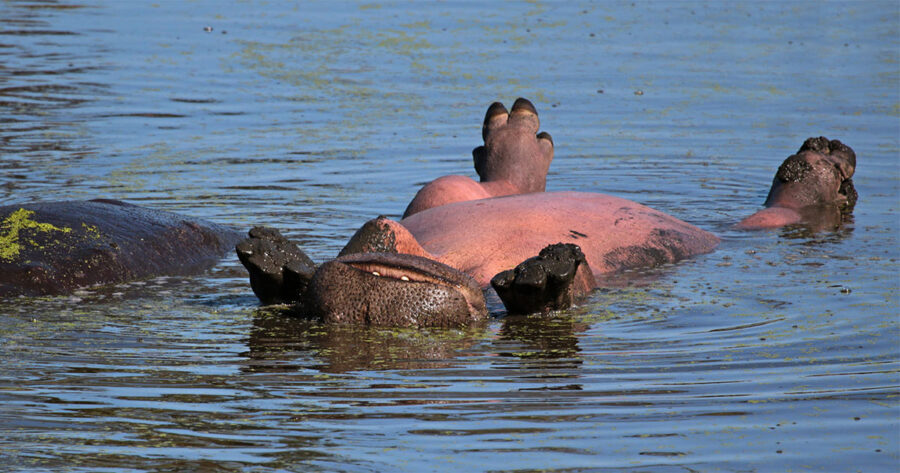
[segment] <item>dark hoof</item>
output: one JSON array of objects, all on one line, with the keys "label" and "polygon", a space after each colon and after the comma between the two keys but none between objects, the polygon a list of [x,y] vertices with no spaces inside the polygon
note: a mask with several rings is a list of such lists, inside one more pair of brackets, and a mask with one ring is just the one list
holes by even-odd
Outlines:
[{"label": "dark hoof", "polygon": [[487,126],[495,116],[504,115],[508,114],[508,112],[504,105],[500,102],[493,102],[489,107],[485,115],[483,126]]},{"label": "dark hoof", "polygon": [[533,104],[529,100],[520,97],[514,102],[511,113],[517,113],[525,112],[537,115],[537,112]]},{"label": "dark hoof", "polygon": [[541,132],[537,134],[537,139],[541,140],[542,139],[549,141],[552,146],[553,144],[553,140],[551,135],[547,132]]},{"label": "dark hoof", "polygon": [[311,259],[297,247],[295,243],[282,236],[278,230],[266,227],[255,227],[250,230],[248,238],[238,243],[235,249],[239,259],[250,274],[251,287],[263,304],[298,303],[316,269]]},{"label": "dark hoof", "polygon": [[485,114],[482,130],[482,139],[486,139],[489,131],[492,125],[492,121],[497,117],[507,115],[509,113],[503,104],[499,102],[493,102]]},{"label": "dark hoof", "polygon": [[852,177],[855,172],[856,162],[855,152],[848,146],[837,140],[828,140],[825,136],[816,138],[810,138],[805,141],[798,152],[798,155],[804,151],[813,151],[830,157],[831,161],[839,172],[842,180],[838,192],[838,204],[842,212],[846,214],[851,213],[859,197],[852,182]]},{"label": "dark hoof", "polygon": [[[519,264],[516,268],[499,273],[491,280],[491,284],[505,305],[508,312],[512,314],[524,314],[564,309],[572,306],[576,298],[592,288],[593,280],[585,257],[578,245],[557,243],[544,248],[537,257],[530,258]],[[584,282],[587,277],[589,282]]]}]

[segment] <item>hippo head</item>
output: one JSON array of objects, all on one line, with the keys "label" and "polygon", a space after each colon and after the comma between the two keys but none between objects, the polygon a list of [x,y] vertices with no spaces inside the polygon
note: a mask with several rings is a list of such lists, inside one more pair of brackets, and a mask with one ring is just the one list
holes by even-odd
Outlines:
[{"label": "hippo head", "polygon": [[507,181],[517,187],[521,193],[540,192],[545,190],[547,172],[554,155],[552,137],[546,132],[538,133],[540,124],[536,110],[529,100],[522,98],[518,98],[509,112],[500,102],[494,102],[487,111],[482,130],[484,145],[473,149],[474,166],[482,182],[499,181]]},{"label": "hippo head", "polygon": [[837,140],[829,140],[824,137],[806,139],[797,153],[787,158],[781,165],[776,174],[765,204],[766,207],[782,207],[798,210],[809,207],[822,206],[834,206],[848,213],[855,204],[857,197],[851,178],[855,171],[856,157],[852,149]]},{"label": "hippo head", "polygon": [[405,326],[459,326],[487,319],[487,310],[482,290],[469,275],[426,257],[399,253],[352,253],[353,248],[364,251],[374,251],[369,245],[379,236],[390,235],[392,240],[377,245],[376,251],[395,251],[404,246],[392,244],[397,239],[392,231],[400,226],[381,217],[372,221],[360,230],[361,237],[355,237],[339,258],[315,268],[311,260],[291,241],[272,228],[254,227],[236,249],[240,260],[250,273],[252,289],[264,304],[295,304],[302,314],[328,322],[347,324]]},{"label": "hippo head", "polygon": [[405,326],[459,326],[486,319],[487,313],[484,296],[478,284],[468,275],[434,260],[412,255],[392,253],[360,253],[345,255],[321,265],[309,283],[303,305],[306,312],[326,322],[344,324]]}]

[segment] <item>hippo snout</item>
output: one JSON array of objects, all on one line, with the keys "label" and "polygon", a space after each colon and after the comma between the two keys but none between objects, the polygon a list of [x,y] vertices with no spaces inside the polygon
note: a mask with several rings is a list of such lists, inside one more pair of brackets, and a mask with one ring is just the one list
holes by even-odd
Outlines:
[{"label": "hippo snout", "polygon": [[307,288],[304,308],[308,314],[332,323],[403,326],[460,326],[487,319],[485,300],[481,289],[472,277],[453,268],[433,260],[413,255],[390,253],[361,253],[343,256],[323,264],[317,270]]}]

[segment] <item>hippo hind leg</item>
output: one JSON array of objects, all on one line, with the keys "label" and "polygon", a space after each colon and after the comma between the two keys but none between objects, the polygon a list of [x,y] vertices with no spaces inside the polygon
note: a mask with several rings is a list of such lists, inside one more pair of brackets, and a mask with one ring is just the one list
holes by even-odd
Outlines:
[{"label": "hippo hind leg", "polygon": [[237,244],[235,249],[239,259],[249,272],[251,287],[263,304],[295,303],[300,302],[303,294],[316,269],[312,260],[297,247],[296,243],[282,236],[278,230],[266,227],[253,227],[249,232],[248,237]]},{"label": "hippo hind leg", "polygon": [[491,284],[504,304],[508,312],[512,314],[546,313],[552,310],[560,310],[572,306],[576,300],[594,288],[596,284],[588,264],[582,251],[577,245],[558,243],[546,247],[535,257],[530,258],[519,264],[516,268],[499,273],[491,279]]}]

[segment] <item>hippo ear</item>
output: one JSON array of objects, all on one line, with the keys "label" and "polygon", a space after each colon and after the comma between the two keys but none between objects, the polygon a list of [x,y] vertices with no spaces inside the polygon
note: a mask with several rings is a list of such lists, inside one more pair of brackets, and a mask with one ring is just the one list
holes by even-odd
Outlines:
[{"label": "hippo ear", "polygon": [[473,156],[474,166],[477,173],[481,179],[484,179],[484,174],[485,170],[484,167],[486,163],[486,151],[484,146],[479,146],[474,148],[472,152]]},{"label": "hippo ear", "polygon": [[489,106],[484,119],[482,131],[483,140],[487,138],[487,136],[491,130],[506,123],[508,118],[508,111],[502,103],[498,102],[494,102]]}]

